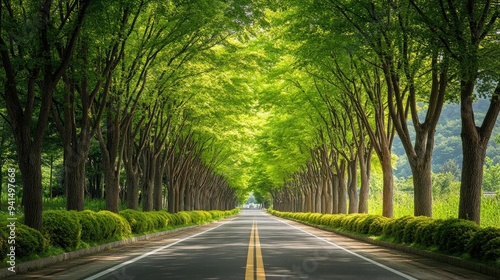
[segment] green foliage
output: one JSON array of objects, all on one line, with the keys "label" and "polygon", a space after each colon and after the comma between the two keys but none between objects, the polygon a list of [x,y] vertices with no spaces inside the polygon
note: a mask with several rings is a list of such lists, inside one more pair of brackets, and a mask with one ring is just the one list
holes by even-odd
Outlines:
[{"label": "green foliage", "polygon": [[192,216],[188,213],[185,211],[183,211],[173,214],[179,217],[181,221],[181,225],[187,225],[192,223]]},{"label": "green foliage", "polygon": [[438,229],[443,221],[444,220],[432,220],[430,219],[426,221],[421,221],[418,225],[415,234],[415,243],[420,244],[425,247],[433,246],[436,243],[434,238],[436,230]]},{"label": "green foliage", "polygon": [[500,260],[500,237],[497,237],[487,242],[484,248],[485,254],[484,258],[485,260],[496,261]]},{"label": "green foliage", "polygon": [[378,216],[374,219],[373,220],[371,224],[370,224],[368,233],[371,235],[382,235],[383,233],[384,226],[390,219],[386,217],[380,216]]},{"label": "green foliage", "polygon": [[100,224],[103,229],[103,239],[114,238],[122,238],[127,236],[131,234],[131,229],[129,224],[125,218],[115,213],[105,210],[97,212],[98,219]]},{"label": "green foliage", "polygon": [[496,164],[494,164],[492,159],[488,157],[485,160],[485,167],[483,171],[483,190],[486,191],[497,192],[499,196],[500,194],[500,185],[498,179],[499,177],[500,179],[500,161]]},{"label": "green foliage", "polygon": [[500,228],[488,227],[486,228],[482,228],[478,230],[470,240],[466,247],[466,251],[468,252],[471,257],[478,259],[486,259],[487,246],[488,242],[496,238],[500,238]]},{"label": "green foliage", "polygon": [[146,212],[146,215],[149,216],[152,222],[154,230],[155,229],[162,229],[167,227],[169,223],[169,218],[166,212],[162,211],[154,211],[152,212]]},{"label": "green foliage", "polygon": [[380,216],[375,215],[371,215],[365,214],[367,215],[363,215],[359,220],[358,218],[356,232],[363,234],[366,234],[370,233],[371,228],[373,224]]},{"label": "green foliage", "polygon": [[413,216],[406,216],[394,220],[392,227],[391,234],[392,237],[394,237],[396,242],[402,242],[404,237],[405,232],[405,228],[409,222],[413,219]]},{"label": "green foliage", "polygon": [[90,210],[83,210],[85,211],[78,212],[79,218],[80,223],[82,228],[81,240],[87,242],[98,241],[102,239],[103,233],[102,227],[100,223],[96,213]]},{"label": "green foliage", "polygon": [[126,209],[119,212],[119,214],[127,220],[130,226],[132,234],[133,233],[142,233],[147,232],[153,229],[153,223],[152,215],[145,212],[138,211],[130,209]]},{"label": "green foliage", "polygon": [[65,250],[69,250],[76,249],[81,239],[82,227],[79,221],[79,216],[75,211],[55,210],[50,210],[42,212],[42,226],[41,233],[48,239],[50,244],[56,246],[63,248]]},{"label": "green foliage", "polygon": [[450,219],[444,221],[437,229],[434,240],[436,244],[440,250],[454,254],[464,252],[467,245],[473,236],[480,228],[474,222],[458,219]]},{"label": "green foliage", "polygon": [[420,217],[411,217],[411,219],[407,220],[406,226],[404,227],[404,231],[402,239],[402,242],[410,244],[415,242],[417,238],[418,229],[422,227],[427,225],[431,220],[432,222],[432,218],[423,216],[418,216]]},{"label": "green foliage", "polygon": [[9,244],[8,244],[9,230],[6,223],[0,223],[1,230],[0,231],[0,261],[4,261],[3,260],[9,252],[9,248],[10,248]]},{"label": "green foliage", "polygon": [[16,244],[14,245],[16,248],[16,255],[19,257],[24,257],[36,254],[39,254],[43,252],[47,249],[48,243],[44,237],[41,232],[38,231],[23,224],[17,224],[16,227],[16,240],[15,238]]}]

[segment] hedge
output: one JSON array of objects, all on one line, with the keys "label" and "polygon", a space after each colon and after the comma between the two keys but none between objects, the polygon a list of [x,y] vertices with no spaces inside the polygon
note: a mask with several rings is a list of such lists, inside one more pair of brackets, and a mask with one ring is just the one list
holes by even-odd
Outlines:
[{"label": "hedge", "polygon": [[[15,247],[16,258],[30,256],[30,255],[39,254],[43,252],[47,249],[47,241],[42,234],[42,233],[21,223],[16,223],[15,228],[15,239],[9,239],[10,234],[10,230],[7,223],[0,223],[0,227],[7,230],[0,231],[0,253],[1,255],[0,260],[6,259],[8,253],[10,253],[10,246]],[[9,241],[11,242],[9,245]]]},{"label": "hedge", "polygon": [[276,216],[294,220],[308,224],[323,226],[329,228],[361,234],[383,237],[397,243],[420,246],[426,248],[436,248],[440,251],[456,255],[468,254],[471,258],[492,262],[500,262],[500,228],[489,227],[481,228],[472,221],[457,219],[437,220],[427,217],[406,216],[394,219],[383,217],[378,215],[358,214],[329,214],[294,212],[282,212],[269,209],[268,212]]},{"label": "hedge", "polygon": [[79,218],[80,223],[82,227],[81,240],[87,242],[96,242],[102,240],[103,232],[102,226],[96,213],[90,210],[86,210],[84,211],[78,212]]},{"label": "hedge", "polygon": [[[42,212],[42,230],[38,231],[21,223],[23,219],[19,219],[16,224],[15,235],[16,257],[32,256],[45,252],[49,245],[69,251],[79,248],[81,242],[103,242],[113,239],[123,239],[132,233],[139,234],[164,229],[168,226],[182,226],[205,223],[214,220],[228,217],[237,214],[241,209],[235,209],[228,211],[213,210],[209,211],[185,211],[173,214],[163,211],[142,212],[128,209],[122,211],[118,214],[108,211],[95,212],[90,210],[81,211],[49,210]],[[0,222],[0,261],[5,260],[10,249],[9,239],[10,231],[5,222]]]},{"label": "hedge", "polygon": [[79,216],[76,211],[56,210],[49,210],[42,213],[42,225],[41,232],[47,239],[51,245],[60,247],[66,250],[72,250],[77,248],[81,239],[82,226],[79,220]]}]

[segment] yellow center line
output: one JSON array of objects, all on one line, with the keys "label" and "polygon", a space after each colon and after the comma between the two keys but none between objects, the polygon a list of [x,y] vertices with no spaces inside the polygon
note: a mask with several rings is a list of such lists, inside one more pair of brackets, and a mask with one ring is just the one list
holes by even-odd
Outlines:
[{"label": "yellow center line", "polygon": [[246,269],[245,280],[254,280],[254,237],[255,221],[254,221],[251,232],[247,257],[247,262]]},{"label": "yellow center line", "polygon": [[[263,261],[258,231],[258,227],[256,222],[254,219],[252,226],[247,257],[247,263],[246,267],[245,280],[255,280],[255,274],[257,280],[266,280]],[[254,250],[255,252],[255,260],[254,260]],[[254,265],[254,261],[256,261],[256,265]]]},{"label": "yellow center line", "polygon": [[260,242],[259,237],[257,224],[255,224],[255,237],[256,257],[256,261],[257,267],[256,272],[257,276],[257,280],[265,280],[265,274],[263,260],[261,250]]}]

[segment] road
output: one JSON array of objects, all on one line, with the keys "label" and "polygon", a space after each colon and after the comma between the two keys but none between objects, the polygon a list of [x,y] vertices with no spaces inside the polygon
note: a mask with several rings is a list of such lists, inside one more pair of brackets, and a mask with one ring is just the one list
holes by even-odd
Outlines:
[{"label": "road", "polygon": [[24,275],[15,276],[11,279],[83,279],[90,280],[195,279],[242,279],[246,280],[281,279],[493,279],[484,275],[419,257],[379,247],[350,239],[294,222],[274,217],[260,210],[245,210],[238,216],[228,221],[219,222],[195,228],[177,235],[110,251],[57,265],[53,267]]}]

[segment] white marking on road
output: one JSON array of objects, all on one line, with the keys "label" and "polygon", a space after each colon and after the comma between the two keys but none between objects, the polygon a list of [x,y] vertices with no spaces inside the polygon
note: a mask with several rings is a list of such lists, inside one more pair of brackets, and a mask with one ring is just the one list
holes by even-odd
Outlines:
[{"label": "white marking on road", "polygon": [[373,260],[358,254],[345,248],[338,245],[321,237],[315,235],[302,229],[292,225],[284,221],[278,219],[274,219],[285,224],[291,227],[303,232],[316,238],[333,246],[353,255],[380,267],[396,274],[409,280],[418,280],[418,279],[399,271]]},{"label": "white marking on road", "polygon": [[114,266],[101,272],[86,278],[83,280],[94,280],[113,272],[123,267],[133,263],[148,256],[156,253],[160,251],[168,248],[187,240],[213,230],[223,225],[223,224],[218,225],[218,226],[193,235],[164,246],[161,247],[149,252],[145,253],[142,255],[130,260]]}]

